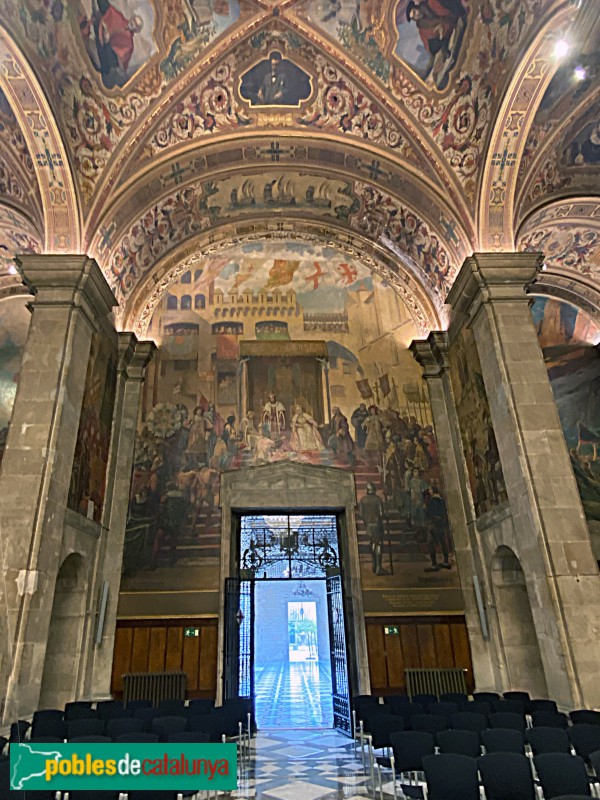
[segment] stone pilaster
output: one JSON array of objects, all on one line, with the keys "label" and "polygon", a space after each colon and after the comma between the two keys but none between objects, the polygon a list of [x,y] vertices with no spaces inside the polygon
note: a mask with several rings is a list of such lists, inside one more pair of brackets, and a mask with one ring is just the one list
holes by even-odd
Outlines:
[{"label": "stone pilaster", "polygon": [[448,350],[448,337],[446,332],[432,332],[426,341],[416,340],[411,343],[410,349],[415,359],[423,369],[423,376],[428,389],[439,455],[450,527],[464,601],[465,613],[477,690],[493,689],[498,683],[497,660],[491,657],[490,644],[484,637],[474,586],[474,577],[478,578],[485,592],[486,580],[485,569],[481,559],[475,524],[475,514],[471,497],[466,487],[468,482],[462,451],[459,427],[451,387],[447,354]]},{"label": "stone pilaster", "polygon": [[116,302],[95,261],[83,255],[30,255],[21,257],[20,263],[25,279],[35,296],[32,305],[32,315],[0,478],[0,528],[3,543],[7,617],[11,668],[8,684],[0,686],[5,719],[10,720],[16,712],[23,715],[35,709],[39,696],[70,481],[92,337],[97,321],[106,317]]},{"label": "stone pilaster", "polygon": [[507,541],[494,541],[510,547],[518,557],[523,570],[549,695],[566,706],[600,706],[600,685],[597,680],[598,644],[600,628],[600,584],[583,510],[546,369],[529,310],[526,288],[536,276],[542,256],[529,253],[476,254],[466,260],[447,299],[453,310],[452,330],[466,323],[473,329],[508,495],[512,525],[505,528]]},{"label": "stone pilaster", "polygon": [[93,644],[91,663],[87,676],[86,696],[109,697],[118,601],[124,545],[137,425],[141,395],[147,366],[156,348],[152,341],[138,341],[133,333],[124,332],[119,334],[119,360],[115,403],[102,523],[107,532],[103,539],[98,559],[97,590],[96,594],[98,598],[105,580],[108,585],[108,598],[102,638],[99,645]]}]

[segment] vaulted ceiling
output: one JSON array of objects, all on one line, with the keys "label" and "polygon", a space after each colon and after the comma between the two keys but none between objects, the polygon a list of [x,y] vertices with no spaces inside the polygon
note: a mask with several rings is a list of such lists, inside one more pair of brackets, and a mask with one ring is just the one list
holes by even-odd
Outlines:
[{"label": "vaulted ceiling", "polygon": [[[600,286],[600,8],[595,0],[116,0],[0,0],[0,255],[6,261],[19,252],[85,252],[97,258],[119,300],[122,324],[133,327],[140,314],[148,314],[157,294],[190,263],[200,264],[236,243],[258,237],[327,242],[364,261],[413,303],[420,330],[444,324],[444,299],[465,256],[476,250],[543,249],[547,254],[547,281],[581,283],[593,306]],[[275,52],[275,74],[285,77],[278,97],[269,59]],[[559,39],[570,45],[562,59],[555,54]]]}]

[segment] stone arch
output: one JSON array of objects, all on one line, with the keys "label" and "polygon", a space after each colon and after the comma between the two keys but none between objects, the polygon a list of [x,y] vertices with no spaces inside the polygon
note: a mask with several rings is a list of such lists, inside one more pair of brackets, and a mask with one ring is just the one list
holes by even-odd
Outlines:
[{"label": "stone arch", "polygon": [[511,689],[529,691],[532,697],[546,697],[548,692],[540,648],[525,576],[519,558],[512,549],[505,545],[500,545],[492,558],[491,574],[500,634],[507,669],[508,685]]},{"label": "stone arch", "polygon": [[81,218],[77,194],[66,149],[46,96],[30,65],[6,30],[0,25],[0,89],[4,92],[17,119],[34,165],[42,199],[44,222],[44,253],[78,253],[81,247]]},{"label": "stone arch", "polygon": [[86,613],[88,582],[88,575],[83,557],[78,553],[71,553],[63,561],[57,574],[41,686],[39,704],[39,708],[60,708],[76,697],[80,665],[80,653],[86,626]]}]

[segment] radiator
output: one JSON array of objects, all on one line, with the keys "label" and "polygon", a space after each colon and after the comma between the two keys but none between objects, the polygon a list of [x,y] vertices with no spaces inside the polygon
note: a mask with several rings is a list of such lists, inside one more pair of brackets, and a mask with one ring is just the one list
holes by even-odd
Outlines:
[{"label": "radiator", "polygon": [[462,668],[433,668],[429,669],[405,669],[405,673],[408,693],[411,698],[416,694],[432,694],[438,697],[443,693],[452,692],[467,692],[465,676],[467,671]]},{"label": "radiator", "polygon": [[186,696],[187,676],[185,672],[159,672],[157,673],[132,673],[123,675],[123,700],[126,705],[129,701],[138,700],[148,700],[152,702],[153,706],[157,706],[164,699],[179,699],[184,700]]}]

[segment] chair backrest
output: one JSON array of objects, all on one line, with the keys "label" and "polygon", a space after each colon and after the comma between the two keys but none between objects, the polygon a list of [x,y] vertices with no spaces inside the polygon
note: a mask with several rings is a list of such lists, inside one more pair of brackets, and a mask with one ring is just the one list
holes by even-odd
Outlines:
[{"label": "chair backrest", "polygon": [[188,706],[191,716],[195,716],[203,714],[207,714],[211,712],[215,705],[214,700],[209,698],[197,698],[189,701]]},{"label": "chair backrest", "polygon": [[589,758],[589,762],[592,767],[594,772],[598,779],[600,779],[600,750],[591,753]]},{"label": "chair backrest", "polygon": [[185,705],[185,701],[180,699],[165,699],[159,702],[158,709],[162,715],[177,715],[181,712]]},{"label": "chair backrest", "polygon": [[64,712],[62,710],[54,709],[46,709],[40,710],[34,712],[32,720],[32,724],[35,724],[36,721],[44,719],[57,719],[62,720],[64,716]]},{"label": "chair backrest", "polygon": [[106,704],[98,704],[97,711],[98,718],[105,720],[121,718],[131,718],[133,715],[133,709],[125,709],[122,703],[115,701],[106,701]]},{"label": "chair backrest", "polygon": [[137,733],[143,731],[145,726],[145,720],[138,718],[116,718],[107,720],[106,725],[106,734],[114,739],[123,734]]},{"label": "chair backrest", "polygon": [[427,731],[435,735],[435,734],[448,728],[448,722],[446,716],[434,714],[416,714],[411,717],[411,726],[414,731]]},{"label": "chair backrest", "polygon": [[69,743],[111,743],[112,739],[109,737],[101,735],[84,735],[76,737],[69,740]]},{"label": "chair backrest", "polygon": [[568,734],[575,749],[576,753],[587,761],[592,753],[600,749],[600,726],[585,724],[572,725],[568,730]]},{"label": "chair backrest", "polygon": [[411,702],[421,704],[426,711],[430,704],[438,701],[438,696],[428,693],[419,693],[411,696]]},{"label": "chair backrest", "polygon": [[41,736],[52,736],[64,740],[67,736],[68,729],[67,722],[59,718],[44,718],[40,719],[36,719],[31,729],[31,736],[37,738]]},{"label": "chair backrest", "polygon": [[523,691],[514,691],[510,690],[503,693],[503,697],[507,700],[515,700],[521,702],[525,706],[528,704],[531,698],[529,692]]},{"label": "chair backrest", "polygon": [[135,711],[136,709],[147,708],[152,707],[152,702],[149,700],[143,700],[132,700],[128,701],[125,707],[130,710]]},{"label": "chair backrest", "polygon": [[409,702],[409,699],[407,695],[388,695],[383,698],[385,706],[390,706],[392,709],[392,713],[396,714],[397,707],[405,704]]},{"label": "chair backrest", "polygon": [[224,733],[222,721],[219,715],[209,714],[211,715],[201,715],[194,717],[189,720],[188,729],[191,731],[200,731],[209,734],[211,743],[220,743],[223,732]]},{"label": "chair backrest", "polygon": [[424,714],[426,710],[424,706],[419,703],[410,701],[399,706],[394,712],[408,719],[410,719],[413,715],[418,714]]},{"label": "chair backrest", "polygon": [[458,703],[447,701],[438,701],[430,704],[428,709],[429,713],[434,714],[442,715],[449,719],[452,714],[459,713],[460,709]]},{"label": "chair backrest", "polygon": [[525,719],[523,715],[509,712],[490,713],[489,719],[490,727],[497,728],[510,729],[520,731],[524,731],[526,726]]},{"label": "chair backrest", "polygon": [[542,711],[558,713],[557,705],[555,701],[547,699],[531,699],[527,705],[526,709],[527,713],[532,714]]},{"label": "chair backrest", "polygon": [[441,702],[451,702],[456,703],[460,706],[468,701],[468,697],[466,693],[450,692],[446,693],[442,693],[439,698]]},{"label": "chair backrest", "polygon": [[500,695],[495,692],[473,692],[473,698],[475,702],[485,702],[492,703],[492,702],[500,699]]},{"label": "chair backrest", "polygon": [[535,800],[535,789],[529,759],[524,755],[516,753],[497,752],[485,754],[478,759],[478,765],[485,791],[486,797],[495,800]]},{"label": "chair backrest", "polygon": [[517,730],[496,728],[486,730],[481,733],[481,738],[484,746],[487,752],[500,752],[519,753],[524,754],[524,737],[522,732]]},{"label": "chair backrest", "polygon": [[158,717],[158,709],[149,707],[142,707],[134,709],[133,714],[133,719],[142,719],[145,723],[145,728],[147,729],[151,728],[152,722],[154,719]]},{"label": "chair backrest", "polygon": [[103,720],[97,718],[95,719],[81,719],[69,720],[67,723],[67,738],[69,741],[78,737],[92,735],[104,735],[105,723]]},{"label": "chair backrest", "polygon": [[61,743],[65,740],[56,736],[41,736],[35,737],[31,736],[29,740],[30,742],[43,743]]},{"label": "chair backrest", "polygon": [[64,720],[69,721],[83,719],[94,719],[98,718],[98,712],[94,709],[86,705],[81,705],[74,704],[70,709],[65,708]]},{"label": "chair backrest", "polygon": [[491,703],[484,701],[469,701],[467,704],[462,706],[461,710],[466,712],[477,713],[482,714],[487,717],[492,712]]},{"label": "chair backrest", "polygon": [[580,709],[578,710],[571,711],[569,715],[571,720],[574,725],[579,724],[591,724],[600,726],[600,711],[598,711],[587,709]]},{"label": "chair backrest", "polygon": [[115,741],[119,743],[155,743],[159,741],[159,737],[157,734],[146,732],[132,732],[121,734],[116,736]]},{"label": "chair backrest", "polygon": [[539,711],[532,714],[532,722],[534,727],[553,727],[566,729],[569,725],[567,714],[561,713],[557,713],[549,711]]},{"label": "chair backrest", "polygon": [[543,790],[545,800],[549,800],[569,793],[584,796],[590,796],[591,792],[585,762],[581,757],[560,753],[536,755],[533,760],[536,771]]},{"label": "chair backrest", "polygon": [[493,701],[492,708],[494,713],[515,713],[522,716],[525,716],[525,706],[523,702],[515,700],[500,699],[502,700]]},{"label": "chair backrest", "polygon": [[543,753],[570,753],[570,741],[566,730],[555,727],[536,727],[526,730],[525,737],[530,746],[534,756]]},{"label": "chair backrest", "polygon": [[162,737],[166,738],[168,735],[186,730],[188,725],[188,721],[186,717],[176,716],[163,716],[152,719],[152,731],[158,734],[162,739]]},{"label": "chair backrest", "polygon": [[370,733],[372,737],[372,744],[375,749],[391,746],[391,733],[404,731],[405,727],[404,717],[398,715],[383,715],[374,717],[370,721]]},{"label": "chair backrest", "polygon": [[405,731],[391,734],[391,743],[394,755],[396,771],[399,773],[407,771],[412,771],[421,770],[423,757],[427,755],[433,755],[435,750],[434,737],[431,733],[420,731]]},{"label": "chair backrest", "polygon": [[9,742],[19,742],[23,741],[31,725],[27,720],[18,720],[10,724]]},{"label": "chair backrest", "polygon": [[120,793],[112,791],[78,790],[79,791],[70,790],[68,794],[69,800],[118,800]]},{"label": "chair backrest", "polygon": [[372,720],[380,717],[392,715],[392,708],[388,705],[378,705],[376,706],[369,706],[363,707],[361,716],[357,719],[363,722],[363,727],[365,731],[370,732]]},{"label": "chair backrest", "polygon": [[422,762],[427,784],[427,792],[429,800],[479,800],[479,787],[477,771],[477,761],[467,756],[456,754],[425,755]]},{"label": "chair backrest", "polygon": [[168,738],[168,742],[183,743],[206,743],[210,742],[210,736],[208,733],[199,731],[186,731],[178,733],[170,734]]},{"label": "chair backrest", "polygon": [[437,743],[442,753],[447,753],[458,754],[476,758],[481,754],[480,739],[479,733],[471,730],[443,730],[438,733],[436,737]]},{"label": "chair backrest", "polygon": [[470,712],[459,712],[450,716],[450,726],[454,729],[473,731],[480,733],[487,728],[487,718],[482,714]]}]

